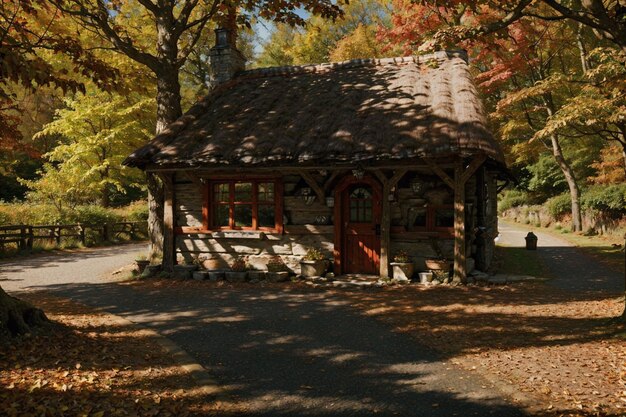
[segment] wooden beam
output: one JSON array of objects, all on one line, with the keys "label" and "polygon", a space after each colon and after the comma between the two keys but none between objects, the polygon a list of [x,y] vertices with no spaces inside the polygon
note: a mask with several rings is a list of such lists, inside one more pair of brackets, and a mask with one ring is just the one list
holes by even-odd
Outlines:
[{"label": "wooden beam", "polygon": [[459,160],[455,168],[454,195],[454,271],[453,282],[462,283],[466,283],[466,251],[465,212],[465,188],[463,180],[463,169],[462,162]]},{"label": "wooden beam", "polygon": [[323,188],[325,195],[329,191],[334,181],[341,175],[345,174],[348,171],[342,170],[334,170],[328,179],[324,182]]},{"label": "wooden beam", "polygon": [[189,171],[183,171],[184,176],[195,184],[196,186],[201,187],[202,187],[202,180],[195,174]]},{"label": "wooden beam", "polygon": [[399,169],[393,172],[392,178],[387,178],[381,171],[377,170],[373,171],[383,185],[382,196],[382,209],[380,231],[381,229],[380,244],[380,259],[379,274],[381,278],[389,278],[390,243],[391,243],[390,231],[391,227],[391,214],[389,198],[388,197],[392,189],[407,172],[407,169]]},{"label": "wooden beam", "polygon": [[486,161],[487,157],[485,154],[480,154],[475,156],[463,173],[461,181],[464,185],[469,179],[484,162]]},{"label": "wooden beam", "polygon": [[431,160],[427,158],[424,158],[424,160],[431,170],[441,178],[443,182],[451,188],[454,189],[455,187],[455,181],[438,165]]},{"label": "wooden beam", "polygon": [[314,191],[319,201],[323,204],[325,204],[325,195],[324,191],[313,177],[307,172],[302,170],[298,170],[297,172]]}]

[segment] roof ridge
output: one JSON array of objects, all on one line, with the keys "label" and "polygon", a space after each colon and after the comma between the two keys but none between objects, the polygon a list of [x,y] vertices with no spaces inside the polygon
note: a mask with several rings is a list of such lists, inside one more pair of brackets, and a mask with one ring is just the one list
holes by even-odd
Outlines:
[{"label": "roof ridge", "polygon": [[393,64],[415,63],[420,64],[434,59],[443,60],[458,57],[468,62],[468,56],[467,51],[460,49],[458,50],[450,50],[438,51],[423,55],[413,55],[401,57],[379,58],[367,58],[315,64],[269,67],[246,70],[238,74],[234,79],[257,78],[272,76],[290,75],[322,73],[330,71],[352,68],[371,67]]}]

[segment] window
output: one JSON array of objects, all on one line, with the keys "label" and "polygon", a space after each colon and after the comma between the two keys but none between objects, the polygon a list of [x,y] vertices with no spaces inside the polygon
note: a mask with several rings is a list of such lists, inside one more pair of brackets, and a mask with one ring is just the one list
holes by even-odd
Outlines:
[{"label": "window", "polygon": [[373,214],[373,208],[371,188],[367,187],[357,187],[349,194],[350,222],[353,223],[367,223],[372,222]]},{"label": "window", "polygon": [[216,181],[210,184],[209,203],[211,210],[209,227],[213,229],[274,230],[282,228],[281,193],[277,192],[277,184],[275,180],[262,179],[258,180],[232,180]]},{"label": "window", "polygon": [[452,205],[430,205],[427,207],[418,207],[409,209],[409,218],[411,230],[416,231],[426,231],[451,232],[454,226],[454,210]]}]

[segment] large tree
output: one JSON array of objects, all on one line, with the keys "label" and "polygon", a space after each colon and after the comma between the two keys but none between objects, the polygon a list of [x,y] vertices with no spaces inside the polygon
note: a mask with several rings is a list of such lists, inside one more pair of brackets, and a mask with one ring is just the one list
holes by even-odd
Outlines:
[{"label": "large tree", "polygon": [[[248,26],[252,14],[257,14],[262,18],[295,25],[304,23],[303,18],[296,11],[301,10],[327,18],[333,18],[341,14],[340,2],[329,0],[286,0],[280,1],[258,0],[140,0],[120,1],[98,0],[51,0],[63,13],[73,16],[86,29],[99,36],[107,47],[127,56],[149,69],[157,80],[156,100],[157,104],[156,133],[164,131],[168,125],[182,115],[180,76],[181,69],[212,22],[233,26],[232,18],[237,9],[237,23]],[[163,246],[172,242],[163,242],[162,220],[163,210],[163,197],[162,186],[155,176],[148,174],[148,183],[150,214],[149,223],[152,256],[160,255]],[[131,23],[129,18],[137,15],[149,20],[155,29],[153,38]],[[169,260],[163,259],[163,264],[170,264]]]},{"label": "large tree", "polygon": [[[57,87],[65,91],[76,91],[85,89],[80,79],[91,78],[102,87],[111,87],[115,80],[115,72],[76,42],[66,25],[59,19],[56,10],[43,0],[4,0],[0,6],[0,152],[13,149],[20,146],[20,132],[16,125],[17,119],[15,115],[19,110],[19,106],[11,92],[11,85],[18,85],[27,90],[33,91],[43,86]],[[0,286],[0,335],[24,333],[29,331],[30,327],[46,320],[43,312],[27,303],[10,296]],[[51,51],[67,60],[75,70],[74,74],[58,70],[45,57]]]}]

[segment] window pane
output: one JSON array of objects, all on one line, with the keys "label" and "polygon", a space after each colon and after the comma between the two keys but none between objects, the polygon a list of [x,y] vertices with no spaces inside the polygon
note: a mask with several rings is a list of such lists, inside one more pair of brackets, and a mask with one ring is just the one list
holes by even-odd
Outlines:
[{"label": "window pane", "polygon": [[273,205],[258,205],[258,227],[275,227],[275,213]]},{"label": "window pane", "polygon": [[235,201],[242,202],[252,202],[252,183],[235,183]]},{"label": "window pane", "polygon": [[352,199],[368,199],[372,197],[371,191],[367,188],[363,187],[359,187],[359,188],[354,189],[350,195],[351,200]]},{"label": "window pane", "polygon": [[261,201],[273,202],[274,200],[274,184],[272,183],[258,183],[258,200]]},{"label": "window pane", "polygon": [[228,202],[229,200],[229,184],[227,183],[222,183],[220,184],[215,184],[214,187],[214,201],[223,202]]},{"label": "window pane", "polygon": [[243,205],[235,205],[234,214],[235,226],[240,227],[252,227],[252,205],[245,204]]},{"label": "window pane", "polygon": [[435,227],[454,227],[454,213],[453,209],[449,208],[445,209],[437,209],[435,215]]},{"label": "window pane", "polygon": [[411,211],[412,211],[411,215],[415,217],[413,222],[413,226],[416,227],[426,227],[427,223],[427,210],[424,208],[412,208]]},{"label": "window pane", "polygon": [[214,225],[220,227],[225,227],[229,226],[229,205],[216,205],[214,213]]}]

